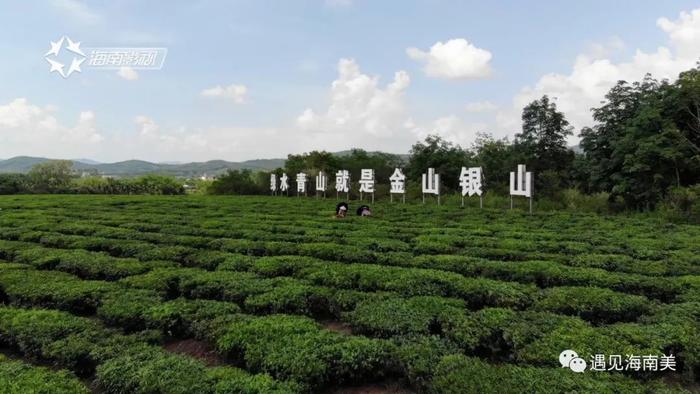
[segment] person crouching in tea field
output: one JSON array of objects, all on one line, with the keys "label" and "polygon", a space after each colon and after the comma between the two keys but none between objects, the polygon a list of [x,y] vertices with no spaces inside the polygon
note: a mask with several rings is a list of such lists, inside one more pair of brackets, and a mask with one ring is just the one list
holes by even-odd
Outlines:
[{"label": "person crouching in tea field", "polygon": [[348,210],[348,204],[345,202],[341,202],[336,205],[336,212],[335,217],[338,218],[342,218],[346,217]]},{"label": "person crouching in tea field", "polygon": [[358,216],[371,216],[371,211],[368,205],[363,205],[359,207],[356,212]]}]

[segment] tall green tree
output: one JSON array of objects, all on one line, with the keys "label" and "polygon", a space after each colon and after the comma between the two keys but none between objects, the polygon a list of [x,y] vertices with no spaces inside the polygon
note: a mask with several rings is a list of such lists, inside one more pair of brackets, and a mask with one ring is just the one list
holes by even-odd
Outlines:
[{"label": "tall green tree", "polygon": [[403,163],[399,156],[391,154],[379,152],[370,153],[362,149],[352,149],[349,154],[338,157],[338,167],[350,171],[353,180],[359,180],[361,169],[374,169],[375,173],[375,179],[377,183],[388,184],[391,175],[396,167],[401,167]]},{"label": "tall green tree", "polygon": [[606,94],[604,103],[600,107],[592,109],[595,126],[583,128],[580,134],[581,139],[580,146],[584,152],[589,172],[589,189],[593,191],[611,191],[615,183],[614,174],[620,174],[624,158],[614,154],[616,143],[624,133],[625,125],[637,112],[640,102],[640,84],[632,85],[624,81],[620,81]]},{"label": "tall green tree", "polygon": [[28,176],[31,190],[35,193],[55,193],[66,192],[70,187],[73,174],[72,169],[73,165],[72,161],[64,160],[56,160],[34,165],[29,171]]},{"label": "tall green tree", "polygon": [[569,185],[569,174],[574,158],[574,152],[567,147],[567,137],[573,134],[573,128],[566,119],[564,114],[557,110],[556,104],[546,95],[530,103],[522,111],[522,132],[516,134],[514,152],[527,166],[529,170],[535,172],[535,184],[536,190],[542,190],[546,193],[552,193]]},{"label": "tall green tree", "polygon": [[9,174],[0,174],[0,195],[12,194],[27,193],[29,184],[28,177],[23,174],[17,174],[11,173]]},{"label": "tall green tree", "polygon": [[293,175],[303,171],[306,169],[306,158],[304,154],[289,154],[285,163],[285,168],[289,176],[293,176]]},{"label": "tall green tree", "polygon": [[680,136],[696,154],[700,154],[700,66],[681,73],[673,86],[673,95],[672,99],[674,104],[671,108]]},{"label": "tall green tree", "polygon": [[303,171],[311,175],[315,175],[320,171],[324,171],[327,173],[331,173],[335,171],[339,168],[338,158],[331,153],[324,151],[312,151],[310,152],[296,155],[292,154],[288,155],[285,165],[285,168],[289,177]]},{"label": "tall green tree", "polygon": [[514,170],[518,160],[514,153],[513,145],[509,142],[507,138],[501,139],[495,139],[489,134],[479,133],[472,147],[475,157],[474,161],[476,166],[482,166],[483,183],[486,190],[502,193],[508,193],[509,187],[509,173]]},{"label": "tall green tree", "polygon": [[602,106],[593,110],[595,126],[582,130],[581,141],[591,173],[590,182],[592,189],[610,192],[611,198],[621,198],[629,208],[650,209],[663,198],[671,187],[689,185],[699,181],[700,159],[692,141],[691,116],[685,111],[692,107],[692,92],[683,92],[684,84],[692,83],[697,74],[688,80],[671,84],[667,81],[658,81],[647,75],[642,81],[631,84],[621,81],[609,91]]},{"label": "tall green tree", "polygon": [[242,170],[230,170],[225,174],[219,177],[209,186],[208,191],[211,194],[232,194],[241,195],[264,194],[268,191],[264,185],[256,183],[256,178],[252,172],[246,168]]},{"label": "tall green tree", "polygon": [[469,166],[475,163],[471,152],[449,142],[436,135],[429,135],[423,142],[418,142],[412,146],[406,170],[406,176],[411,180],[415,182],[420,182],[421,178],[421,174],[426,173],[428,168],[434,168],[436,172],[440,174],[442,185],[448,190],[456,190],[459,183],[459,177],[462,166]]}]

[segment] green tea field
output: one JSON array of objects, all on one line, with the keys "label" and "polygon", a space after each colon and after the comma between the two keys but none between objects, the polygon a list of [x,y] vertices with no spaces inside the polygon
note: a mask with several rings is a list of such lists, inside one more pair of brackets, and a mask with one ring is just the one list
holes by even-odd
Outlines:
[{"label": "green tea field", "polygon": [[[291,197],[177,196],[0,196],[0,393],[490,393],[697,393],[700,379],[700,226],[670,223],[643,216],[606,216],[559,212],[527,214],[521,211],[463,208],[458,205],[373,203],[373,217],[355,217],[356,200],[351,202],[351,217],[334,219],[335,200]],[[588,368],[582,372],[560,364],[564,350],[575,352]]]}]

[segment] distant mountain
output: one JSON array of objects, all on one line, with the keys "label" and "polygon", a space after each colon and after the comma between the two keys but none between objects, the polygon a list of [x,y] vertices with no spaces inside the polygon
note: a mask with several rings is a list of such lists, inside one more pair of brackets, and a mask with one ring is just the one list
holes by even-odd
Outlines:
[{"label": "distant mountain", "polygon": [[[188,163],[174,162],[166,162],[156,163],[140,160],[130,160],[112,163],[103,163],[88,159],[73,159],[73,168],[79,171],[96,172],[103,175],[122,177],[136,176],[150,174],[157,174],[181,177],[199,177],[203,175],[212,176],[222,174],[229,170],[244,169],[255,171],[268,171],[283,167],[287,159],[258,159],[239,162],[232,162],[221,160],[214,160],[203,162],[192,162]],[[19,156],[4,160],[0,160],[0,173],[27,173],[34,165],[50,161],[51,159],[39,157]],[[332,153],[337,156],[347,156],[351,150]],[[397,155],[402,159],[406,160],[409,155]],[[382,152],[367,152],[370,154]]]},{"label": "distant mountain", "polygon": [[[75,169],[79,171],[96,171],[100,174],[105,175],[126,177],[150,174],[158,174],[182,177],[197,177],[205,174],[211,176],[223,173],[230,169],[248,169],[256,171],[272,170],[284,166],[285,159],[267,159],[251,160],[240,162],[230,162],[222,160],[176,164],[155,163],[139,160],[130,160],[113,163],[101,163],[90,160],[81,159],[73,161]],[[34,165],[50,161],[51,159],[37,157],[20,156],[0,161],[0,173],[27,173]]]},{"label": "distant mountain", "polygon": [[24,156],[19,156],[0,161],[0,173],[25,173],[29,171],[32,166],[48,161],[48,159],[44,158]]},{"label": "distant mountain", "polygon": [[101,164],[101,162],[89,159],[71,159],[71,161],[86,164],[94,165]]}]

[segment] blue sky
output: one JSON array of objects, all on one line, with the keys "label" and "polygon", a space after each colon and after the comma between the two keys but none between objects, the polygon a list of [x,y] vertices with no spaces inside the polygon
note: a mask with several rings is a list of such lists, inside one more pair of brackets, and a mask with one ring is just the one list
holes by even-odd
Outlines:
[{"label": "blue sky", "polygon": [[[520,128],[519,112],[524,104],[544,94],[552,95],[577,129],[590,123],[589,108],[597,103],[616,79],[635,79],[647,72],[670,78],[693,65],[700,55],[700,9],[700,3],[688,1],[530,1],[371,1],[351,0],[281,1],[51,1],[0,2],[0,54],[0,159],[23,154],[67,158],[85,157],[102,161],[137,158],[155,161],[228,160],[274,157],[316,149],[339,150],[355,147],[405,153],[413,142],[433,132],[467,147],[478,132],[511,137]],[[50,71],[43,55],[62,35],[81,42],[83,47],[168,47],[168,55],[162,70],[125,70],[121,72],[86,69],[65,79]]]}]

